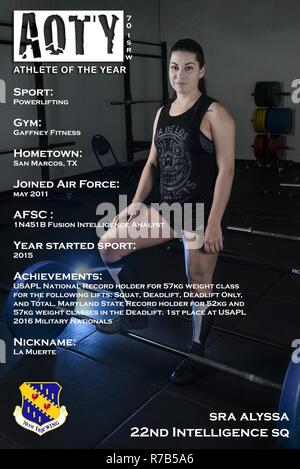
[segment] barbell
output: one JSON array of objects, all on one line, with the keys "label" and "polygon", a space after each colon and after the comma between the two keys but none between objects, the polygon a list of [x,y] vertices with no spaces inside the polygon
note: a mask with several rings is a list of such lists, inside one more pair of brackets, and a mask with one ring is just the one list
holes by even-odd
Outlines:
[{"label": "barbell", "polygon": [[[82,283],[82,276],[87,275],[91,281],[102,278],[101,269],[94,269],[90,272],[83,273],[71,271],[67,266],[57,262],[45,260],[31,265],[18,277],[11,288],[1,284],[1,290],[8,293],[6,309],[8,327],[13,337],[32,338],[55,338],[63,331],[69,322],[68,318],[75,317],[80,320],[87,319],[89,323],[98,325],[98,319],[91,318],[75,311],[78,300],[78,290],[84,292],[86,288],[90,291],[108,298],[115,296],[110,289],[113,284],[104,284],[104,288],[97,289],[92,285],[90,289],[88,284]],[[200,364],[281,393],[280,402],[280,413],[288,413],[289,423],[284,426],[289,429],[291,436],[288,441],[284,439],[277,440],[286,447],[300,447],[300,365],[290,364],[287,371],[283,385],[262,377],[193,353],[189,353],[128,331],[123,331],[122,335],[139,342]],[[54,318],[59,320],[47,324],[45,329],[41,320]],[[122,311],[122,305],[118,304],[116,309],[113,302],[114,310],[113,315]],[[31,320],[26,322],[14,321],[21,318]],[[65,307],[66,298],[68,298],[68,308]]]},{"label": "barbell", "polygon": [[225,228],[230,231],[235,231],[244,233],[251,234],[268,237],[283,239],[285,239],[293,241],[300,241],[300,236],[284,234],[285,233],[280,233],[270,232],[262,230],[258,230],[252,227],[247,227],[239,226],[229,225]]}]

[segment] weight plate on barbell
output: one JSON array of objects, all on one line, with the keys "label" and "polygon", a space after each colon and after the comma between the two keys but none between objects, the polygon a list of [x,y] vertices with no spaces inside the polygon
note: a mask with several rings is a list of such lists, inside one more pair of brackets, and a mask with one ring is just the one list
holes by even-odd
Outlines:
[{"label": "weight plate on barbell", "polygon": [[268,142],[268,149],[267,154],[268,152],[268,158],[271,160],[277,160],[275,161],[282,159],[284,152],[285,140],[283,136],[281,135],[271,135]]},{"label": "weight plate on barbell", "polygon": [[258,108],[260,109],[255,109],[253,116],[253,125],[255,132],[260,133],[266,133],[266,123],[267,109],[263,108]]},{"label": "weight plate on barbell", "polygon": [[281,414],[286,413],[290,421],[281,421],[279,427],[280,429],[287,428],[289,431],[289,437],[280,437],[278,443],[281,448],[300,449],[300,362],[298,364],[291,362],[288,368],[285,378],[281,395],[279,407],[280,416]]},{"label": "weight plate on barbell", "polygon": [[281,87],[280,82],[276,81],[270,81],[268,84],[268,93],[267,91],[268,97],[268,107],[276,107],[280,105],[281,97]]},{"label": "weight plate on barbell", "polygon": [[255,136],[254,149],[255,157],[260,161],[265,159],[267,152],[268,140],[268,136],[265,134],[260,134]]},{"label": "weight plate on barbell", "polygon": [[256,106],[261,107],[268,106],[268,82],[266,81],[260,81],[256,83],[255,88],[255,100]]},{"label": "weight plate on barbell", "polygon": [[292,112],[290,108],[273,108],[268,111],[267,118],[267,127],[268,131],[272,134],[289,134],[291,130],[292,126]]}]

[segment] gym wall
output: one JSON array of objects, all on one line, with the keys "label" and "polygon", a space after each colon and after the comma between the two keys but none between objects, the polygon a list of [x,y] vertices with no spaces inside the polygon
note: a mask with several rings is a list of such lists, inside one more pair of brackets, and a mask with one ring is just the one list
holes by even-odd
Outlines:
[{"label": "gym wall", "polygon": [[[252,115],[255,108],[254,98],[251,94],[257,81],[276,80],[282,83],[284,91],[292,92],[291,84],[294,79],[299,78],[300,10],[300,2],[293,0],[242,0],[216,0],[204,1],[198,0],[172,1],[172,8],[169,0],[160,0],[161,40],[166,40],[169,46],[181,37],[190,37],[200,42],[206,55],[208,93],[225,104],[230,110],[236,120],[237,130],[237,158],[254,158],[251,146],[255,137],[251,122]],[[287,158],[300,162],[300,154],[299,105],[292,103],[290,96],[284,96],[280,106],[289,107],[296,110],[294,135],[288,135],[287,144],[295,149],[288,152]]]},{"label": "gym wall", "polygon": [[[93,135],[102,134],[109,140],[119,160],[126,160],[126,144],[124,106],[111,106],[110,101],[123,99],[123,75],[114,74],[94,75],[90,74],[86,75],[70,74],[64,75],[60,74],[54,75],[44,74],[44,86],[55,90],[57,99],[70,99],[70,106],[46,106],[47,128],[68,129],[80,129],[83,135],[77,138],[77,148],[82,148],[84,157],[80,164],[80,168],[50,168],[50,179],[69,176],[99,169],[99,166],[92,151],[91,140]],[[12,137],[12,120],[17,116],[30,119],[36,119],[36,108],[32,106],[12,106],[13,88],[20,85],[20,76],[11,73],[17,63],[13,63],[12,47],[0,45],[0,52],[4,66],[1,70],[0,77],[7,82],[7,102],[4,106],[7,118],[1,124],[0,133],[1,149],[15,148],[17,141],[20,148],[38,145],[38,137]],[[114,2],[114,9],[120,9],[133,16],[134,37],[137,39],[159,42],[159,0],[149,0],[145,2],[133,0]],[[161,70],[160,61],[151,59],[135,58],[132,68],[132,99],[152,99],[161,97]],[[159,104],[136,105],[133,109],[133,127],[135,140],[151,140],[153,120]],[[17,169],[7,163],[12,160],[13,155],[4,155],[0,161],[0,191],[10,190],[17,179]],[[64,0],[63,9],[111,9],[111,2],[107,0],[84,0]],[[1,0],[0,13],[1,21],[12,22],[11,11],[11,4],[9,0]],[[14,9],[41,9],[39,0],[16,1]],[[40,168],[35,168],[34,174],[32,168],[18,168],[23,179],[40,179]],[[43,0],[43,9],[62,9],[60,0]],[[35,87],[33,76],[24,74],[22,78],[23,87]],[[11,39],[12,31],[7,28],[0,28],[0,38]],[[49,142],[70,141],[74,137],[50,137]],[[146,156],[144,152],[136,154],[136,159]],[[143,52],[154,52],[144,47]],[[113,161],[108,157],[107,162]],[[134,50],[139,51],[138,46]]]}]

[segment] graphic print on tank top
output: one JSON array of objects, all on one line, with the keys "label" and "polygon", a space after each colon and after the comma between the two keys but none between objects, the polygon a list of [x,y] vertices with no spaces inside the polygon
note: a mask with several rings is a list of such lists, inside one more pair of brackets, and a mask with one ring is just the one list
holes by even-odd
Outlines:
[{"label": "graphic print on tank top", "polygon": [[212,140],[208,149],[208,141],[204,147],[200,138],[200,127],[203,117],[211,103],[217,100],[202,94],[197,101],[185,112],[176,116],[170,116],[171,103],[166,104],[162,109],[158,121],[154,141],[157,151],[160,174],[160,191],[161,201],[170,203],[177,202],[183,202],[191,200],[196,201],[206,200],[212,196],[218,171],[215,152]]},{"label": "graphic print on tank top", "polygon": [[163,133],[162,129],[159,129],[156,135],[156,146],[160,163],[160,173],[161,171],[160,188],[164,201],[181,200],[185,198],[189,195],[189,183],[192,167],[191,156],[188,147],[185,142],[189,137],[188,132],[178,126],[166,126]]}]

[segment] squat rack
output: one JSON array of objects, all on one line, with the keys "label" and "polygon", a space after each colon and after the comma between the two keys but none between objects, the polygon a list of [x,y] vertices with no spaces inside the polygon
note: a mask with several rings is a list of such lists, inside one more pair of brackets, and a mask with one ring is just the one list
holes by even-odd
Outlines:
[{"label": "squat rack", "polygon": [[160,48],[160,53],[158,54],[141,53],[135,52],[131,53],[130,56],[137,57],[141,57],[161,60],[162,84],[162,99],[136,100],[132,100],[130,60],[125,54],[124,64],[126,68],[126,73],[123,74],[123,79],[124,99],[120,101],[111,101],[110,105],[125,105],[125,111],[126,139],[127,161],[132,163],[134,158],[134,153],[148,149],[151,145],[151,141],[142,141],[134,140],[132,125],[132,111],[131,106],[136,104],[147,103],[163,103],[167,102],[169,98],[168,87],[167,60],[167,43],[165,42],[158,43],[135,40],[131,40],[128,36],[125,36],[124,41],[124,51],[126,51],[127,41],[136,44],[141,44]]}]

